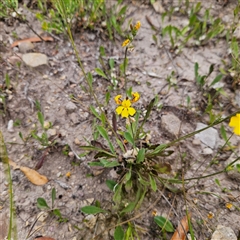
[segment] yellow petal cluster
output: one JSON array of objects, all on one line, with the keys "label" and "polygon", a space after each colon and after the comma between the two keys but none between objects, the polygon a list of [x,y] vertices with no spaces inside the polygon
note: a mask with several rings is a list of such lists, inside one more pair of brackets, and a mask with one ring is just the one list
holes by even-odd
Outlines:
[{"label": "yellow petal cluster", "polygon": [[229,124],[229,126],[233,128],[233,132],[237,135],[240,135],[240,114],[236,114],[236,116],[231,117]]},{"label": "yellow petal cluster", "polygon": [[131,108],[131,104],[139,100],[140,96],[138,92],[134,92],[132,93],[132,97],[131,99],[125,98],[127,99],[122,100],[122,95],[117,95],[114,99],[117,105],[121,105],[116,108],[116,112],[119,116],[120,114],[122,118],[128,118],[129,116],[133,116],[136,112],[136,111],[132,106]]},{"label": "yellow petal cluster", "polygon": [[139,21],[138,20],[134,27],[135,30],[139,30],[139,29],[141,26],[141,22]]},{"label": "yellow petal cluster", "polygon": [[126,39],[122,44],[122,47],[124,47],[128,45],[129,45],[130,41],[130,39]]}]

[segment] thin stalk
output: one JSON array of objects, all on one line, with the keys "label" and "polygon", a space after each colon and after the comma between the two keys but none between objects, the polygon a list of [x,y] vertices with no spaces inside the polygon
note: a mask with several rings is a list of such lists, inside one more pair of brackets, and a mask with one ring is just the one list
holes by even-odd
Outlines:
[{"label": "thin stalk", "polygon": [[123,65],[124,75],[125,87],[125,91],[127,91],[127,79],[126,75],[127,61],[127,57],[128,45],[125,50],[124,59]]}]

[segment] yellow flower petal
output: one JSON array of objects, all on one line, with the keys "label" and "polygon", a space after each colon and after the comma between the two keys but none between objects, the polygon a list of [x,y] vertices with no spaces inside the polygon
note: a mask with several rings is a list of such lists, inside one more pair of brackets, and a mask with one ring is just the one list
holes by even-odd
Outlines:
[{"label": "yellow flower petal", "polygon": [[134,92],[133,91],[132,96],[131,102],[133,103],[138,101],[140,97],[139,93],[138,92]]},{"label": "yellow flower petal", "polygon": [[139,20],[134,27],[136,29],[134,30],[139,30],[139,29],[141,26],[141,22]]},{"label": "yellow flower petal", "polygon": [[236,114],[236,116],[231,117],[229,124],[230,127],[234,128],[233,131],[236,135],[240,135],[240,114]]},{"label": "yellow flower petal", "polygon": [[130,39],[126,39],[122,44],[122,48],[123,47],[127,46],[130,42]]},{"label": "yellow flower petal", "polygon": [[129,106],[128,111],[129,115],[133,116],[136,112],[136,110],[134,108],[130,107]]},{"label": "yellow flower petal", "polygon": [[127,118],[129,116],[128,109],[127,108],[123,108],[121,115],[124,119],[125,116]]},{"label": "yellow flower petal", "polygon": [[116,111],[119,116],[122,112],[124,108],[123,106],[120,106],[116,108]]},{"label": "yellow flower petal", "polygon": [[129,99],[125,99],[124,101],[123,99],[122,106],[125,108],[127,108],[131,106],[131,101]]},{"label": "yellow flower petal", "polygon": [[120,105],[122,102],[121,97],[122,99],[122,95],[117,95],[114,99],[116,103],[116,104]]}]

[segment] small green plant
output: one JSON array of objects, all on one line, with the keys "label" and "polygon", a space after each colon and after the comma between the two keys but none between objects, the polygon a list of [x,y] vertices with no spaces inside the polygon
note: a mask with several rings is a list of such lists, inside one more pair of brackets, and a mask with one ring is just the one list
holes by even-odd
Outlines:
[{"label": "small green plant", "polygon": [[[187,45],[190,40],[194,40],[190,44],[190,46],[197,45],[203,45],[215,38],[222,35],[225,29],[225,27],[220,18],[213,19],[210,14],[210,10],[206,9],[203,16],[200,15],[200,11],[202,8],[200,1],[191,7],[190,11],[188,10],[190,6],[189,3],[184,5],[186,9],[182,8],[178,8],[178,11],[182,14],[187,15],[189,19],[188,25],[185,26],[181,29],[177,27],[172,25],[168,25],[162,29],[162,33],[163,37],[167,35],[169,36],[172,50],[178,48],[179,53],[183,47]],[[172,15],[174,11],[173,10],[168,14]],[[162,19],[163,21],[167,14],[167,12]]]},{"label": "small green plant", "polygon": [[3,19],[8,17],[13,13],[13,9],[17,10],[18,8],[18,0],[4,0],[6,1],[1,1],[0,4],[0,10],[1,8],[0,15],[0,19]]},{"label": "small green plant", "polygon": [[62,222],[67,222],[68,220],[68,219],[63,217],[59,209],[54,207],[54,203],[56,199],[56,190],[57,189],[53,188],[51,194],[51,207],[49,207],[49,206],[44,198],[38,198],[37,201],[37,205],[39,209],[44,210],[45,210],[57,218],[57,221]]},{"label": "small green plant", "polygon": [[[57,1],[52,1],[52,8],[48,9],[46,2],[38,1],[38,6],[41,11],[36,14],[37,19],[42,22],[42,29],[49,32],[55,31],[53,32],[59,33],[66,32],[66,26],[67,26],[76,31],[81,28],[89,28],[93,30],[96,26],[106,28],[110,39],[114,39],[115,32],[122,35],[122,31],[121,26],[123,22],[126,11],[126,6],[123,6],[119,9],[122,3],[122,0],[118,0],[116,4],[110,8],[107,8],[105,0],[96,0],[98,1],[90,0],[91,1],[83,0],[59,0]],[[105,19],[104,21],[101,19]]]}]

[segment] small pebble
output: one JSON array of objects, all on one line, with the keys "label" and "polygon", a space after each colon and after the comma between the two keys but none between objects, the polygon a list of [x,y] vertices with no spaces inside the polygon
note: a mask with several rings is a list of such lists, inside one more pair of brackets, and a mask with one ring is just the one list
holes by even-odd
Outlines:
[{"label": "small pebble", "polygon": [[13,127],[13,120],[9,120],[7,128],[8,132],[14,132]]}]

